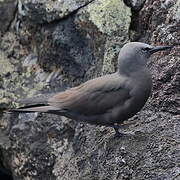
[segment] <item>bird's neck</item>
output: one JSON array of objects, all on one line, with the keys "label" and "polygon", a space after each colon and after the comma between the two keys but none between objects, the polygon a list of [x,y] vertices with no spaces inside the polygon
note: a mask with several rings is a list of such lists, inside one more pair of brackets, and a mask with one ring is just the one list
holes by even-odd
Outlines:
[{"label": "bird's neck", "polygon": [[147,77],[151,77],[150,71],[145,67],[140,67],[130,66],[129,68],[123,69],[119,68],[118,71],[119,74],[127,77],[135,78],[139,77],[137,78],[139,79],[143,78],[143,76]]},{"label": "bird's neck", "polygon": [[131,65],[130,64],[127,68],[127,66],[123,67],[124,66],[119,66],[118,70],[119,74],[127,76],[133,76],[133,75],[141,73],[142,71],[146,71],[148,69],[146,67],[142,67],[140,66],[139,68],[139,66],[135,64],[133,66]]}]

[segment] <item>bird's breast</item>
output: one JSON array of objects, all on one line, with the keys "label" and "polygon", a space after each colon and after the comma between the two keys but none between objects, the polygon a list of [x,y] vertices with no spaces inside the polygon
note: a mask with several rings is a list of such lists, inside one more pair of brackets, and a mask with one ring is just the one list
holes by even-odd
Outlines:
[{"label": "bird's breast", "polygon": [[132,80],[132,84],[133,82],[134,84],[131,91],[130,90],[131,102],[131,106],[135,106],[130,108],[133,109],[131,110],[138,112],[144,105],[149,97],[151,93],[152,86],[152,82],[151,75],[149,74],[143,74],[143,76],[139,76],[138,78],[135,78],[135,80]]},{"label": "bird's breast", "polygon": [[128,119],[132,117],[138,112],[139,112],[146,102],[149,96],[150,96],[152,84],[151,77],[147,75],[146,79],[141,80],[139,77],[139,80],[127,79],[126,83],[124,84],[124,88],[128,90],[129,92],[129,96],[123,103],[121,102],[115,106],[104,116],[106,120],[106,122],[111,122],[122,123],[123,121]]}]

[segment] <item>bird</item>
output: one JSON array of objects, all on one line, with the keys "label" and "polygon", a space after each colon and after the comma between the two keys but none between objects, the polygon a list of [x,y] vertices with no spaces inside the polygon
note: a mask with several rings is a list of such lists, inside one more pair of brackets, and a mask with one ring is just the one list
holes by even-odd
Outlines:
[{"label": "bird", "polygon": [[138,112],[140,111],[145,104],[151,93],[152,87],[152,77],[147,65],[148,60],[151,55],[159,51],[171,49],[174,46],[155,46],[139,42],[128,42],[121,49],[118,56],[118,64],[117,71],[111,74],[106,75],[89,80],[75,87],[70,88],[64,91],[56,93],[47,96],[45,95],[37,97],[39,98],[34,97],[25,99],[20,102],[25,105],[22,107],[9,110],[9,112],[27,113],[36,112],[40,112],[54,114],[62,116],[81,122],[102,126],[113,127],[116,135],[121,136],[124,134],[119,131],[119,126],[125,121],[134,116]]}]

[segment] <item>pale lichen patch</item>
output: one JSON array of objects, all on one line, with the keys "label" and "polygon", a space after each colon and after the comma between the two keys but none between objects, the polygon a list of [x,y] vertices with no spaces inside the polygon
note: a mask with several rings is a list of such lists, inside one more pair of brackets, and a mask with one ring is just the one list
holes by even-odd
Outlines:
[{"label": "pale lichen patch", "polygon": [[97,0],[87,6],[88,7],[89,19],[97,26],[100,31],[109,35],[114,32],[118,30],[119,31],[120,30],[124,32],[126,32],[128,31],[131,19],[131,12],[130,8],[125,5],[123,1],[119,0]]}]

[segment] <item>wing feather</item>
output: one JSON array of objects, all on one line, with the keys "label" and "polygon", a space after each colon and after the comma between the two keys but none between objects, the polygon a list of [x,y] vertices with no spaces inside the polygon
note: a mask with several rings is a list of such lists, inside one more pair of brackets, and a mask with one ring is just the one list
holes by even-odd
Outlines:
[{"label": "wing feather", "polygon": [[60,109],[69,111],[70,112],[77,113],[85,115],[95,115],[104,113],[117,106],[117,105],[121,105],[127,101],[130,97],[130,93],[128,89],[124,85],[124,79],[116,75],[118,74],[111,74],[113,75],[109,75],[94,79],[82,84],[81,85],[76,87],[57,94],[50,98],[49,99],[48,101],[50,105]]}]

